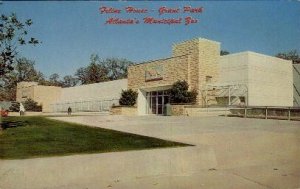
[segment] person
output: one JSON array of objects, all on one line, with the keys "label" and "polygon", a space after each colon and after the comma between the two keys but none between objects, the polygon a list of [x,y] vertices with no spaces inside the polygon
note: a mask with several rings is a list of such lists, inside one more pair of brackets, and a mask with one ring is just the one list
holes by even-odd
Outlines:
[{"label": "person", "polygon": [[72,111],[71,107],[69,107],[68,110],[68,115],[71,115]]},{"label": "person", "polygon": [[20,112],[20,116],[25,115],[25,108],[22,103],[20,103],[19,112]]}]

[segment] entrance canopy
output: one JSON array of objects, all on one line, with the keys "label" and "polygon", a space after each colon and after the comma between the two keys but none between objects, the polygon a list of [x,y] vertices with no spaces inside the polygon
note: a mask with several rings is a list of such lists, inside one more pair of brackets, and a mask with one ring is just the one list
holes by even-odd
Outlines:
[{"label": "entrance canopy", "polygon": [[146,92],[157,91],[161,91],[171,89],[172,85],[165,85],[163,86],[148,87],[143,87],[139,89],[142,90]]}]

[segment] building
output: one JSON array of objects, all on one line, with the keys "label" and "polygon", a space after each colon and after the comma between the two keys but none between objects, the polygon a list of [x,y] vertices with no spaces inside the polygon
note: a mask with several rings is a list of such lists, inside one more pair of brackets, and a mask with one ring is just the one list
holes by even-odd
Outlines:
[{"label": "building", "polygon": [[122,90],[127,89],[127,79],[122,79],[120,80],[110,81],[106,82],[84,85],[66,88],[57,87],[53,86],[45,86],[39,85],[35,82],[22,82],[18,83],[17,88],[17,96],[16,98],[18,102],[23,102],[29,98],[39,103],[42,107],[44,112],[66,112],[69,106],[74,111],[102,111],[109,110],[113,104],[118,105],[118,101],[120,97]]},{"label": "building", "polygon": [[[43,111],[62,111],[72,105],[76,111],[95,110],[97,111],[102,110],[100,103],[106,100],[117,104],[122,89],[131,89],[138,92],[138,97],[136,106],[138,115],[153,114],[164,114],[165,105],[170,101],[168,91],[174,82],[180,80],[184,80],[188,82],[190,90],[196,90],[198,93],[196,104],[200,107],[227,105],[272,106],[293,106],[293,70],[292,62],[278,58],[252,52],[243,52],[224,56],[220,56],[220,43],[215,41],[200,38],[196,38],[173,45],[172,56],[168,58],[150,61],[133,65],[128,68],[128,79],[100,83],[67,88],[51,87],[41,86],[31,83],[23,83],[18,84],[17,100],[21,101],[29,97],[39,102],[44,106]],[[87,107],[95,106],[99,108],[87,108]],[[109,102],[107,106],[113,105]],[[47,90],[46,94],[42,90]]]},{"label": "building", "polygon": [[172,57],[165,59],[151,61],[136,65],[130,66],[128,70],[128,88],[138,91],[137,111],[139,115],[150,114],[163,114],[165,104],[169,102],[169,97],[166,92],[176,80],[186,80],[191,90],[196,90],[198,93],[197,104],[203,107],[215,105],[238,105],[261,106],[293,106],[293,87],[292,62],[274,57],[264,55],[252,52],[243,52],[224,56],[220,56],[220,43],[202,38],[187,41],[174,45]]},{"label": "building", "polygon": [[[220,60],[220,74],[219,85],[224,86],[228,85],[241,86],[240,88],[236,90],[240,95],[235,95],[244,99],[249,106],[293,106],[293,89],[292,66],[291,61],[281,59],[252,52],[245,52],[222,56]],[[233,97],[235,93],[235,90],[231,88]],[[241,89],[246,92],[241,92]]]},{"label": "building", "polygon": [[53,102],[59,101],[60,96],[61,92],[61,87],[51,86],[46,86],[40,85],[39,86],[37,82],[21,82],[17,84],[16,102],[23,102],[27,100],[27,99],[31,99],[35,101],[40,105],[42,105],[43,111],[44,112],[48,112],[52,111],[50,105]]}]

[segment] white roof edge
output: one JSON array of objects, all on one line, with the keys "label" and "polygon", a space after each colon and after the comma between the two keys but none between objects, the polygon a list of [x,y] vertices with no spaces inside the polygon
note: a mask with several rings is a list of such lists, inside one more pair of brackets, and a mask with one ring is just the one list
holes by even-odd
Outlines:
[{"label": "white roof edge", "polygon": [[63,88],[63,89],[67,89],[77,87],[88,86],[95,85],[99,84],[97,85],[107,83],[119,82],[124,81],[125,83],[125,79],[127,81],[129,80],[126,78],[122,79],[115,80],[100,82],[96,83],[86,84],[76,86]]},{"label": "white roof edge", "polygon": [[251,54],[254,55],[267,57],[272,58],[279,59],[287,62],[291,62],[292,64],[292,61],[291,60],[287,60],[273,56],[267,55],[260,53],[259,53],[252,51],[243,51],[241,52],[235,53],[221,56],[221,58],[224,58],[232,56],[244,55],[248,54],[247,55]]}]

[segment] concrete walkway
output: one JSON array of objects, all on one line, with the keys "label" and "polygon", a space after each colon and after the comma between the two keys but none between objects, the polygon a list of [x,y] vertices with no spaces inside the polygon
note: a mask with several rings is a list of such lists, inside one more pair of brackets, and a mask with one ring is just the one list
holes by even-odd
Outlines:
[{"label": "concrete walkway", "polygon": [[0,189],[6,189],[14,188],[18,189],[53,188],[91,189],[108,188],[130,189],[135,188],[165,188],[175,189],[224,188],[250,188],[300,188],[300,122],[288,121],[217,117],[167,117],[153,116],[133,117],[101,115],[103,116],[83,116],[50,118],[67,121],[86,124],[92,126],[106,128],[192,144],[194,147],[187,147],[147,150],[97,154],[77,155],[61,157],[41,158],[22,160],[0,160]]}]

